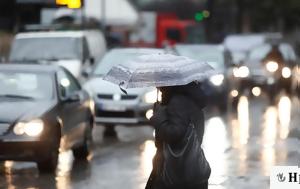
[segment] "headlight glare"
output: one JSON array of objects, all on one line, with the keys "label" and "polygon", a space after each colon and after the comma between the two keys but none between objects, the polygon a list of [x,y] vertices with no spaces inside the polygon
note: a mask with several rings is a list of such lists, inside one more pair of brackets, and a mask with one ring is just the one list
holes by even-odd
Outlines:
[{"label": "headlight glare", "polygon": [[239,70],[239,68],[235,67],[233,69],[233,76],[236,77],[240,77]]},{"label": "headlight glare", "polygon": [[217,74],[219,75],[215,75],[211,77],[210,76],[210,81],[213,85],[218,86],[222,85],[222,84],[224,80],[224,75],[222,74]]},{"label": "headlight glare", "polygon": [[159,101],[161,101],[161,94],[160,90],[158,95],[157,93],[157,90],[152,90],[154,91],[151,91],[145,94],[144,99],[145,102],[148,103],[154,103],[158,100]]},{"label": "headlight glare", "polygon": [[16,135],[21,135],[26,134],[33,137],[40,135],[44,129],[44,124],[42,120],[36,119],[38,120],[33,120],[29,122],[26,123],[20,122],[15,125],[14,130],[13,130]]},{"label": "headlight glare", "polygon": [[241,66],[239,69],[238,74],[239,72],[239,77],[244,78],[248,77],[250,72],[248,67],[246,66]]},{"label": "headlight glare", "polygon": [[286,79],[291,77],[291,73],[292,75],[291,70],[291,69],[287,67],[284,67],[282,70],[282,74],[283,78],[287,78]]},{"label": "headlight glare", "polygon": [[267,61],[266,68],[269,72],[276,72],[278,69],[278,63],[274,61],[269,61],[268,63]]}]

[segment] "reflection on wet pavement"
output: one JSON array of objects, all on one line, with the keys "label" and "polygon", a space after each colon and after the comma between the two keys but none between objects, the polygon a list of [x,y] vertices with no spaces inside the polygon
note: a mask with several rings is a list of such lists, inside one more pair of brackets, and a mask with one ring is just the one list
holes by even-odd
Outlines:
[{"label": "reflection on wet pavement", "polygon": [[[297,143],[299,146],[299,141],[289,137],[290,127],[292,113],[292,103],[289,97],[283,95],[278,101],[277,106],[267,106],[262,109],[261,115],[257,107],[264,102],[264,99],[256,99],[250,100],[246,97],[241,97],[238,106],[237,114],[228,115],[228,124],[224,123],[225,118],[219,117],[212,117],[207,120],[204,145],[205,152],[212,168],[212,174],[210,180],[211,188],[226,188],[230,189],[235,188],[269,188],[269,176],[271,167],[275,165],[299,165],[299,152],[298,158],[288,157],[288,147],[287,143]],[[258,119],[262,121],[257,122]]]},{"label": "reflection on wet pavement", "polygon": [[[282,96],[275,105],[268,105],[263,97],[250,99],[244,96],[240,98],[237,112],[226,115],[219,115],[214,112],[210,112],[206,120],[206,129],[203,144],[204,151],[212,169],[209,189],[251,189],[255,188],[264,189],[269,188],[269,172],[271,167],[275,165],[298,165],[300,153],[299,146],[300,132],[296,132],[300,121],[298,118],[299,108],[288,96]],[[95,146],[93,153],[87,161],[75,161],[71,151],[61,152],[59,158],[59,164],[56,175],[47,174],[41,175],[37,170],[35,164],[6,161],[4,165],[0,164],[0,188],[17,189],[49,189],[78,189],[82,188],[97,189],[114,189],[118,188],[127,189],[143,189],[152,169],[152,159],[156,150],[153,138],[153,128],[149,127],[117,127],[118,139],[102,139],[103,128],[97,126],[94,132]]]},{"label": "reflection on wet pavement", "polygon": [[153,140],[148,140],[142,145],[141,162],[141,173],[145,178],[149,177],[150,174],[152,169],[152,160],[156,152],[156,148]]}]

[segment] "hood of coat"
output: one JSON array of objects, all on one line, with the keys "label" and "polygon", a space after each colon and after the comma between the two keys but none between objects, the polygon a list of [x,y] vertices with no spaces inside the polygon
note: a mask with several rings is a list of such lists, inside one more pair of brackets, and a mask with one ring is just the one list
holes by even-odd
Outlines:
[{"label": "hood of coat", "polygon": [[162,92],[162,98],[163,104],[167,104],[170,99],[171,99],[173,95],[180,94],[181,94],[192,100],[198,107],[198,108],[203,109],[206,105],[206,97],[201,84],[192,82],[192,83],[185,85],[181,86],[163,87],[160,89]]}]

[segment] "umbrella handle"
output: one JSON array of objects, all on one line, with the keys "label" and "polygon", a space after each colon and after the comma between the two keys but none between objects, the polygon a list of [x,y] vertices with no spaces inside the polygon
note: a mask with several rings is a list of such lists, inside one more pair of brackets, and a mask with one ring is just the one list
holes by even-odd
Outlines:
[{"label": "umbrella handle", "polygon": [[123,82],[122,81],[119,85],[120,90],[125,94],[128,95],[127,91],[120,86],[125,83]]},{"label": "umbrella handle", "polygon": [[159,89],[157,89],[157,94],[156,103],[159,103]]}]

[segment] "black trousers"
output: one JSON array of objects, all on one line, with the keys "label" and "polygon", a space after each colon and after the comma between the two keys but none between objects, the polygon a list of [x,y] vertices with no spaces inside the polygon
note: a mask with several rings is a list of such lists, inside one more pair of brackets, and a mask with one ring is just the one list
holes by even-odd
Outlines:
[{"label": "black trousers", "polygon": [[[154,182],[152,186],[148,188],[151,189],[208,189],[208,181],[204,182],[204,183],[197,186],[189,187],[175,187],[169,188],[164,186],[159,182]],[[147,187],[146,189],[148,189]]]}]

